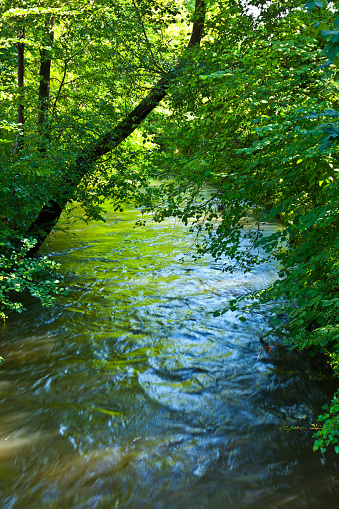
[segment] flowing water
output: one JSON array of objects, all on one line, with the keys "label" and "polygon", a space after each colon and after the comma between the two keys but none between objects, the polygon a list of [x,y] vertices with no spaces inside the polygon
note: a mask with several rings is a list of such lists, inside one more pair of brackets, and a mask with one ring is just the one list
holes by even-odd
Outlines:
[{"label": "flowing water", "polygon": [[70,293],[60,299],[54,308],[43,308],[36,302],[27,302],[27,311],[21,315],[12,315],[1,329],[0,355],[6,359],[0,366],[0,508],[174,508],[179,509],[218,508],[338,508],[339,481],[335,454],[312,453],[312,430],[285,431],[284,425],[308,428],[335,388],[331,382],[319,379],[319,372],[302,355],[290,352],[275,339],[265,346],[259,340],[268,328],[269,311],[258,312],[243,324],[231,312],[215,319],[210,312],[227,304],[230,298],[267,284],[275,278],[276,267],[266,264],[250,274],[224,274],[221,265],[208,258],[196,261],[188,256],[182,259],[192,240],[185,228],[172,222],[145,228],[132,228],[139,212],[127,209],[124,213],[109,213],[107,223],[75,224],[71,235],[57,234],[49,242],[48,251],[62,266]]}]

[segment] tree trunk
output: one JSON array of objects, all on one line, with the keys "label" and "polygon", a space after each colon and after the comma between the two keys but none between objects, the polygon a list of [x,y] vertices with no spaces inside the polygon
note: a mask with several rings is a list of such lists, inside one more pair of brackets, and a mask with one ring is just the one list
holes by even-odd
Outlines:
[{"label": "tree trunk", "polygon": [[205,0],[196,0],[195,5],[194,22],[191,37],[188,46],[192,47],[196,45],[200,45],[200,43],[202,36],[204,26],[206,11],[206,4]]},{"label": "tree trunk", "polygon": [[[49,96],[50,84],[51,58],[51,53],[49,49],[42,48],[40,51],[40,61],[39,80],[40,78],[38,96],[39,100],[38,117],[38,122],[40,133],[41,135],[43,132],[43,127],[46,122],[47,118]],[[48,34],[48,41],[52,46],[54,39],[54,19],[52,16],[46,23],[46,30]],[[47,138],[48,136],[48,132],[46,132]]]},{"label": "tree trunk", "polygon": [[[27,232],[28,235],[37,239],[37,243],[28,255],[35,254],[40,248],[46,238],[56,225],[58,221],[62,211],[67,203],[74,195],[76,189],[83,177],[91,171],[96,161],[102,156],[115,148],[131,134],[167,94],[167,90],[171,82],[171,73],[160,79],[147,96],[139,104],[134,110],[130,113],[111,131],[102,136],[93,146],[83,150],[83,152],[75,161],[68,170],[63,182],[62,192],[45,204],[34,222],[32,223]],[[191,37],[188,46],[190,48],[200,44],[204,25],[206,7],[205,0],[196,0],[195,9],[194,22]]]},{"label": "tree trunk", "polygon": [[[22,150],[24,142],[24,121],[25,123],[24,114],[24,48],[25,46],[23,42],[18,42],[18,85],[19,93],[18,116],[18,124],[21,124],[21,129],[18,140],[18,149]],[[23,27],[20,36],[20,41],[24,40],[25,34],[25,27]]]}]

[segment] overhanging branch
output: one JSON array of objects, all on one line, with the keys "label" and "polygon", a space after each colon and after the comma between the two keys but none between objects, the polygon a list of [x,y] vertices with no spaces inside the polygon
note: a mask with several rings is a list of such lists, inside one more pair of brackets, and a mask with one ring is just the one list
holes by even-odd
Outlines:
[{"label": "overhanging branch", "polygon": [[[37,243],[34,247],[27,255],[31,255],[37,252],[46,238],[56,225],[63,210],[68,201],[72,199],[76,189],[83,177],[91,171],[96,161],[105,154],[111,151],[115,148],[131,134],[161,101],[167,94],[168,88],[171,82],[171,74],[168,74],[159,80],[148,95],[144,98],[134,110],[130,113],[111,131],[105,134],[101,137],[90,147],[84,149],[82,153],[69,168],[64,178],[62,189],[62,193],[56,195],[44,205],[39,214],[27,231],[27,235],[31,236],[37,239]],[[206,8],[205,0],[196,0],[195,5],[195,9],[194,20],[191,37],[188,46],[190,48],[199,45],[202,37],[205,18]]]}]

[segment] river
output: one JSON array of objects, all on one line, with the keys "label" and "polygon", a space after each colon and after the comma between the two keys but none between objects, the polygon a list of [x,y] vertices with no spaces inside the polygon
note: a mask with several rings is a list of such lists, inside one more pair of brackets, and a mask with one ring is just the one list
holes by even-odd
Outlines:
[{"label": "river", "polygon": [[68,236],[60,232],[50,239],[46,251],[61,264],[70,292],[59,299],[54,308],[44,308],[32,299],[26,302],[27,311],[20,315],[11,315],[1,328],[0,355],[5,359],[0,366],[0,505],[2,509],[67,508],[243,509],[290,508],[327,509],[339,507],[338,459],[331,451],[325,456],[312,452],[312,431],[307,429],[286,431],[285,426],[309,427],[337,387],[301,354],[290,352],[275,338],[265,347],[259,339],[269,328],[269,310],[253,314],[246,323],[240,322],[231,311],[217,319],[210,313],[226,304],[234,296],[270,283],[276,276],[276,266],[265,264],[251,273],[223,274],[220,264],[207,257],[196,261],[186,254],[193,240],[184,226],[170,221],[141,228],[133,228],[139,211],[127,209],[122,213],[108,212],[106,223],[74,223]]}]

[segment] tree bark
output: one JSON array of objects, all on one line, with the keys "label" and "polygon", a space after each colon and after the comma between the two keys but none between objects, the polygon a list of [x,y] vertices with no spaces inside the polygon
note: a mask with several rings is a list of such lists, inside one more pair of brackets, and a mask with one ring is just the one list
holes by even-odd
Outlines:
[{"label": "tree bark", "polygon": [[[25,123],[24,114],[24,69],[25,71],[24,64],[24,52],[25,44],[22,42],[18,42],[18,85],[19,93],[18,116],[18,124],[21,124],[21,130],[19,134],[18,142],[18,146],[19,150],[22,150],[24,143],[24,121]],[[25,27],[23,27],[20,36],[20,41],[24,40],[25,34]]]},{"label": "tree bark", "polygon": [[206,4],[205,0],[196,0],[195,5],[194,22],[191,37],[188,46],[192,47],[196,45],[200,45],[201,40],[203,31],[206,12]]},{"label": "tree bark", "polygon": [[[159,80],[148,95],[144,98],[134,110],[130,113],[111,131],[99,138],[95,144],[84,150],[82,154],[78,157],[68,170],[63,182],[62,192],[46,203],[37,217],[27,231],[27,235],[34,237],[37,241],[36,245],[29,251],[28,255],[33,255],[39,250],[46,238],[56,225],[58,221],[62,211],[69,200],[71,200],[77,187],[80,183],[82,178],[91,171],[95,163],[100,157],[116,148],[120,143],[126,139],[155,108],[167,94],[168,88],[171,82],[171,78],[172,72]],[[190,48],[199,45],[201,41],[205,18],[206,8],[205,0],[196,0],[194,20],[191,37],[188,46]]]},{"label": "tree bark", "polygon": [[[51,53],[49,49],[42,48],[40,52],[39,89],[38,95],[39,99],[38,120],[39,129],[41,135],[47,117],[49,96],[50,84],[51,58]],[[52,46],[54,39],[54,17],[51,17],[46,23],[46,30],[48,34],[48,41]]]}]

